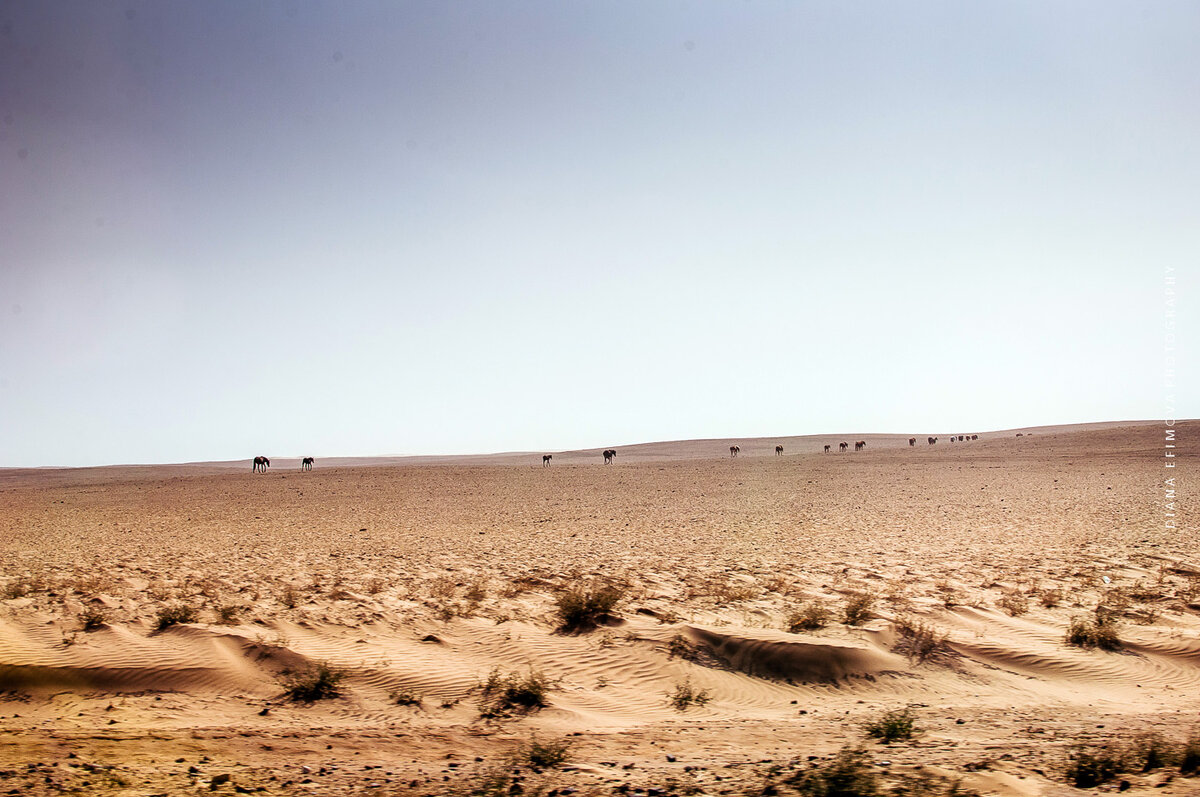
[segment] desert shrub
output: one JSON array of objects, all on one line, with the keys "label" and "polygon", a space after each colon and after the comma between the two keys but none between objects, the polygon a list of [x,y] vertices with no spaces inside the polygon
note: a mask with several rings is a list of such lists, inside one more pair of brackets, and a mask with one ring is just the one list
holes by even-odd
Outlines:
[{"label": "desert shrub", "polygon": [[474,582],[468,586],[464,596],[468,603],[477,604],[483,601],[487,596],[487,591],[486,582],[481,579]]},{"label": "desert shrub", "polygon": [[428,591],[431,596],[441,598],[447,598],[452,597],[456,594],[457,584],[454,578],[447,576],[440,576],[432,581],[429,586]]},{"label": "desert shrub", "polygon": [[1045,588],[1040,590],[1038,594],[1039,600],[1043,607],[1048,608],[1053,608],[1059,605],[1063,598],[1063,594],[1062,590],[1055,588]]},{"label": "desert shrub", "polygon": [[876,599],[873,593],[867,591],[853,592],[847,596],[846,604],[843,611],[843,622],[848,625],[858,625],[870,619],[871,611]]},{"label": "desert shrub", "polygon": [[1189,776],[1200,774],[1200,731],[1196,731],[1186,740],[1179,751],[1179,770],[1182,775]]},{"label": "desert shrub", "polygon": [[547,742],[540,742],[534,737],[529,743],[520,750],[518,760],[526,764],[536,771],[557,767],[566,762],[569,758],[570,741],[565,739]]},{"label": "desert shrub", "polygon": [[390,694],[390,698],[394,704],[405,706],[419,706],[423,703],[421,696],[413,692],[405,690],[400,690]]},{"label": "desert shrub", "polygon": [[805,604],[790,615],[787,621],[788,630],[792,633],[819,629],[826,626],[830,618],[830,612],[823,601],[815,599]]},{"label": "desert shrub", "polygon": [[805,797],[875,797],[882,794],[878,778],[872,769],[873,763],[871,757],[865,750],[845,747],[828,763],[790,777],[787,782]]},{"label": "desert shrub", "polygon": [[750,584],[740,583],[730,579],[720,579],[710,583],[708,591],[718,604],[734,603],[753,599],[760,593],[756,586]]},{"label": "desert shrub", "polygon": [[1091,749],[1076,747],[1069,752],[1063,773],[1066,779],[1078,788],[1092,788],[1106,782],[1127,771],[1129,767],[1126,752],[1118,746],[1114,745]]},{"label": "desert shrub", "polygon": [[681,683],[676,685],[675,691],[668,696],[671,704],[677,711],[683,711],[693,705],[700,706],[704,705],[711,699],[708,690],[696,690],[688,679]]},{"label": "desert shrub", "polygon": [[532,670],[525,676],[515,672],[503,677],[498,669],[491,672],[487,680],[480,687],[482,698],[480,709],[481,716],[491,718],[506,716],[514,712],[527,713],[545,707],[547,703],[547,693],[551,687],[551,682],[544,675]]},{"label": "desert shrub", "polygon": [[1157,732],[1147,732],[1135,736],[1128,751],[1131,765],[1143,772],[1179,764],[1181,760],[1181,746],[1167,739]]},{"label": "desert shrub", "polygon": [[888,745],[894,741],[911,739],[915,731],[915,717],[910,708],[906,708],[888,711],[878,719],[865,724],[864,731],[869,737],[876,738]]},{"label": "desert shrub", "polygon": [[1110,651],[1116,651],[1123,647],[1117,631],[1115,618],[1108,614],[1099,614],[1093,622],[1082,618],[1072,618],[1068,626],[1066,637],[1067,644],[1086,648],[1098,648]]},{"label": "desert shrub", "polygon": [[948,650],[947,643],[948,635],[938,632],[933,626],[921,621],[914,621],[904,614],[894,621],[901,638],[894,649],[905,655],[911,660],[922,663]]},{"label": "desert shrub", "polygon": [[676,634],[669,639],[667,643],[667,652],[669,658],[680,658],[689,661],[696,661],[700,659],[703,652],[703,648],[693,643],[681,634]]},{"label": "desert shrub", "polygon": [[287,608],[292,609],[297,606],[300,598],[299,593],[293,584],[286,584],[280,594],[279,601]]},{"label": "desert shrub", "polygon": [[613,585],[604,585],[588,589],[568,589],[559,594],[555,602],[556,613],[560,621],[560,630],[564,632],[574,632],[588,630],[612,619],[615,608],[625,593],[620,587]]},{"label": "desert shrub", "polygon": [[156,619],[156,630],[163,630],[171,626],[182,623],[192,623],[197,621],[199,612],[194,608],[181,603],[172,606],[164,607],[157,612]]},{"label": "desert shrub", "polygon": [[1029,602],[1025,595],[1018,592],[1008,592],[997,603],[998,607],[1011,616],[1019,616],[1028,612],[1029,608]]},{"label": "desert shrub", "polygon": [[381,592],[386,588],[386,582],[381,578],[376,576],[369,579],[365,585],[365,589],[368,594],[373,595],[379,594]]},{"label": "desert shrub", "polygon": [[5,584],[3,594],[5,599],[16,599],[24,597],[31,591],[28,583],[22,580],[18,579]]},{"label": "desert shrub", "polygon": [[227,604],[216,607],[216,611],[218,618],[218,623],[226,625],[233,624],[237,621],[237,615],[241,607],[231,604]]},{"label": "desert shrub", "polygon": [[289,674],[284,678],[285,695],[293,701],[309,703],[338,696],[341,691],[340,684],[346,675],[343,671],[332,668],[328,663],[323,662],[310,667],[303,672]]},{"label": "desert shrub", "polygon": [[79,620],[81,625],[81,629],[86,632],[97,630],[105,625],[106,621],[106,617],[102,610],[94,608],[89,608],[79,615]]}]

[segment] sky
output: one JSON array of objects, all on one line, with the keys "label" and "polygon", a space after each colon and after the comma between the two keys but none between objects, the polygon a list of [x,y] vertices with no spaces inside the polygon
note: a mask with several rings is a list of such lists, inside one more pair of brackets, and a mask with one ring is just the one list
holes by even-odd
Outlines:
[{"label": "sky", "polygon": [[[561,2],[242,2],[6,0],[0,7],[0,467],[226,460],[254,456],[351,456],[565,450],[674,439],[853,432],[946,433],[1089,421],[1162,418],[1170,395],[1179,418],[1199,416],[1194,370],[1200,206],[1200,6],[1193,2]],[[1165,386],[1166,269],[1177,278],[1176,385]]]}]

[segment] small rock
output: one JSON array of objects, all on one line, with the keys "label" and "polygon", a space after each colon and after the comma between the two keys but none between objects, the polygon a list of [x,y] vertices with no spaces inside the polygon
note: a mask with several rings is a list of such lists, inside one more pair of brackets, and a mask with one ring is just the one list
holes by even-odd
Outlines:
[{"label": "small rock", "polygon": [[669,762],[675,762],[676,760],[676,756],[669,754],[666,755],[666,760]]}]

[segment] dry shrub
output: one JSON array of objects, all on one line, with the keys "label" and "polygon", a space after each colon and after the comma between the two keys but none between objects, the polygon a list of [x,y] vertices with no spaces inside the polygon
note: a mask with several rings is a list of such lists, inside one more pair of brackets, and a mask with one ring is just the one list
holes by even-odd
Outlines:
[{"label": "dry shrub", "polygon": [[469,603],[478,604],[484,600],[487,596],[487,584],[485,579],[478,579],[470,584],[465,592],[464,597]]},{"label": "dry shrub", "polygon": [[940,633],[931,625],[919,620],[915,621],[907,615],[901,615],[894,620],[894,624],[901,637],[894,648],[895,651],[907,656],[912,661],[921,663],[950,651],[947,634]]},{"label": "dry shrub", "polygon": [[284,674],[285,695],[293,701],[309,703],[337,696],[341,693],[340,684],[346,675],[343,671],[332,668],[329,664],[323,662],[310,666],[305,672]]},{"label": "dry shrub", "polygon": [[536,737],[531,739],[528,745],[523,746],[518,753],[518,761],[527,765],[536,772],[560,766],[569,759],[570,741],[566,739],[547,742],[539,742]]},{"label": "dry shrub", "polygon": [[677,711],[683,711],[693,705],[702,706],[709,702],[710,698],[708,690],[696,690],[688,679],[677,685],[674,692],[668,695],[671,704]]},{"label": "dry shrub", "polygon": [[998,607],[1005,611],[1008,615],[1016,617],[1027,613],[1029,609],[1029,602],[1025,595],[1015,591],[1004,594],[997,603]]},{"label": "dry shrub", "polygon": [[624,588],[613,584],[606,584],[587,588],[572,588],[560,592],[555,601],[555,607],[560,623],[559,630],[566,633],[585,631],[614,619],[613,612],[624,595]]},{"label": "dry shrub", "polygon": [[219,624],[228,625],[236,623],[238,613],[243,607],[231,604],[226,604],[216,608]]},{"label": "dry shrub", "polygon": [[815,630],[825,627],[831,618],[831,613],[823,601],[814,598],[789,615],[787,622],[787,629],[792,633]]},{"label": "dry shrub", "polygon": [[889,744],[894,741],[911,739],[915,732],[915,717],[910,708],[893,710],[886,712],[877,720],[869,722],[864,725],[864,731],[867,736],[878,739],[885,744]]},{"label": "dry shrub", "polygon": [[1059,605],[1063,599],[1064,595],[1062,589],[1052,588],[1043,588],[1038,593],[1039,600],[1042,606],[1046,608],[1053,608]]},{"label": "dry shrub", "polygon": [[195,608],[182,604],[161,608],[156,615],[156,630],[160,631],[177,624],[197,622],[198,613]]},{"label": "dry shrub", "polygon": [[369,579],[365,585],[365,591],[371,595],[376,595],[383,591],[386,587],[386,582],[380,577],[376,576]]},{"label": "dry shrub", "polygon": [[285,585],[279,596],[280,603],[288,609],[294,609],[298,604],[300,597],[298,592],[294,585],[289,583]]},{"label": "dry shrub", "polygon": [[848,625],[859,625],[871,618],[872,614],[871,610],[876,600],[876,596],[872,592],[866,591],[850,592],[847,597],[845,606],[843,610],[843,622]]},{"label": "dry shrub", "polygon": [[504,677],[497,668],[491,672],[487,680],[479,686],[482,697],[480,708],[480,716],[487,718],[496,718],[508,716],[514,712],[527,713],[545,707],[547,703],[546,696],[552,685],[548,678],[533,670],[524,676],[514,672]]},{"label": "dry shrub", "polygon": [[437,598],[450,598],[455,596],[458,584],[454,578],[447,576],[441,576],[431,581],[427,590],[430,596]]},{"label": "dry shrub", "polygon": [[883,793],[870,755],[864,750],[846,746],[829,763],[816,766],[804,772],[793,774],[786,782],[805,797],[875,797]]},{"label": "dry shrub", "polygon": [[89,608],[79,615],[79,619],[82,631],[89,632],[102,628],[106,622],[106,617],[102,610],[95,608]]},{"label": "dry shrub", "polygon": [[685,660],[694,662],[701,659],[704,652],[704,648],[692,642],[682,635],[678,633],[669,639],[667,643],[667,652],[669,658],[680,658]]},{"label": "dry shrub", "polygon": [[1099,613],[1094,621],[1076,617],[1071,619],[1066,635],[1066,644],[1087,648],[1099,648],[1103,650],[1114,651],[1122,649],[1122,644],[1117,632],[1116,621],[1112,615],[1105,613]]}]

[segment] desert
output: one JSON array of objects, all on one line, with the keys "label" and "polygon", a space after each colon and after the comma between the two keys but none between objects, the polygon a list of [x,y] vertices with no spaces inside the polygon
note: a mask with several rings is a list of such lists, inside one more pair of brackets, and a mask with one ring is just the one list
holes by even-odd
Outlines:
[{"label": "desert", "polygon": [[[1181,757],[1200,732],[1200,555],[1189,522],[1196,463],[1182,444],[1165,469],[1163,422],[1129,422],[990,431],[960,442],[872,434],[690,441],[619,447],[611,466],[598,450],[524,453],[442,459],[316,460],[313,471],[276,456],[266,473],[251,473],[250,462],[0,471],[0,790],[12,795],[247,793],[281,794],[928,794],[1051,795],[1078,793],[1070,768],[1082,751],[1150,746],[1169,760],[1128,764],[1098,788],[1169,795],[1200,794]],[[839,763],[867,779],[845,793],[819,778]],[[1175,424],[1179,441],[1200,433],[1200,421]],[[864,450],[837,453],[840,441],[860,442]],[[1178,491],[1167,500],[1163,481],[1174,474]]]}]

